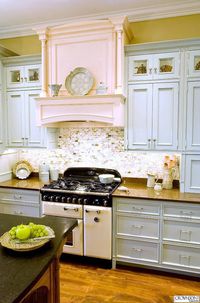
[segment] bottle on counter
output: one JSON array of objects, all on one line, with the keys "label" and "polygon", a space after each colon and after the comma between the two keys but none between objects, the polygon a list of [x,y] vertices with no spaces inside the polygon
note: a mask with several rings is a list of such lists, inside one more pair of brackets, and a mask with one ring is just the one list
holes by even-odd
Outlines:
[{"label": "bottle on counter", "polygon": [[172,167],[169,167],[168,163],[164,163],[163,174],[163,188],[166,189],[172,189],[173,187],[173,171]]}]

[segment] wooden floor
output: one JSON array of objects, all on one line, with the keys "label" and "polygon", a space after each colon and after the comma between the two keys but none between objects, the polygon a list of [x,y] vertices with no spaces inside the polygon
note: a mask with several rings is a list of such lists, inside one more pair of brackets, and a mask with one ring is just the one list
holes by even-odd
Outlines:
[{"label": "wooden floor", "polygon": [[120,267],[115,270],[102,268],[88,263],[84,264],[82,262],[72,261],[68,261],[66,258],[61,260],[60,276],[61,280],[61,303],[104,303],[102,302],[117,303],[168,303],[173,302],[173,295],[200,295],[200,280],[197,278],[192,278],[175,275],[165,274],[152,271],[124,267]]}]

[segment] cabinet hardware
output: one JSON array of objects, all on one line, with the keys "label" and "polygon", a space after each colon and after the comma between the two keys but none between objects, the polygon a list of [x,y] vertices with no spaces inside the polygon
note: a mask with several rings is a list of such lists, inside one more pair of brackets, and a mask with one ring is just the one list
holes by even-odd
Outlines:
[{"label": "cabinet hardware", "polygon": [[135,251],[138,252],[142,252],[144,250],[140,248],[131,248]]},{"label": "cabinet hardware", "polygon": [[148,139],[148,148],[152,147],[151,146],[151,139]]},{"label": "cabinet hardware", "polygon": [[21,77],[21,82],[23,82],[23,77]]},{"label": "cabinet hardware", "polygon": [[27,82],[27,77],[24,77],[25,82]]},{"label": "cabinet hardware", "polygon": [[78,212],[78,208],[70,208],[64,207],[63,209],[66,211],[71,210],[75,210],[73,211]]},{"label": "cabinet hardware", "polygon": [[132,225],[133,228],[142,229],[144,226],[145,225]]},{"label": "cabinet hardware", "polygon": [[15,194],[14,197],[16,199],[22,199],[22,196],[17,194]]},{"label": "cabinet hardware", "polygon": [[140,211],[145,209],[142,207],[137,207],[133,206],[133,208],[132,206],[133,210],[137,210]]},{"label": "cabinet hardware", "polygon": [[157,68],[154,68],[154,72],[157,73]]},{"label": "cabinet hardware", "polygon": [[190,255],[181,255],[180,253],[179,258],[179,264],[182,264],[187,262],[187,265],[190,265],[190,261],[191,257]]},{"label": "cabinet hardware", "polygon": [[156,139],[154,137],[153,141],[154,145],[154,148],[156,148]]},{"label": "cabinet hardware", "polygon": [[149,74],[152,74],[152,68],[149,68]]},{"label": "cabinet hardware", "polygon": [[180,237],[179,235],[180,240],[186,241],[190,241],[191,239],[191,235],[192,231],[188,230],[180,230]]},{"label": "cabinet hardware", "polygon": [[99,210],[87,210],[86,208],[85,212],[87,213],[92,212],[97,212],[95,213],[99,214],[102,212]]},{"label": "cabinet hardware", "polygon": [[180,215],[187,216],[192,216],[193,214],[193,212],[191,210],[190,212],[180,211]]}]

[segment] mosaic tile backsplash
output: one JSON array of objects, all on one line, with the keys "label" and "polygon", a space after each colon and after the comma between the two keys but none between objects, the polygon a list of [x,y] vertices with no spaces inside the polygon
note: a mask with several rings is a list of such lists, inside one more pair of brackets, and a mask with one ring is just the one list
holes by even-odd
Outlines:
[{"label": "mosaic tile backsplash", "polygon": [[[71,128],[61,128],[58,143],[58,148],[50,150],[42,149],[22,149],[20,152],[20,159],[27,159],[32,165],[36,173],[40,164],[46,163],[53,167],[58,167],[62,174],[67,167],[78,166],[101,167],[117,169],[123,177],[127,176],[129,177],[146,178],[148,173],[156,173],[162,179],[163,164],[166,153],[156,152],[127,151],[124,147],[124,129],[122,128],[107,127],[97,128]],[[179,180],[179,166],[175,167],[174,179]],[[173,154],[167,154],[173,157]]]}]

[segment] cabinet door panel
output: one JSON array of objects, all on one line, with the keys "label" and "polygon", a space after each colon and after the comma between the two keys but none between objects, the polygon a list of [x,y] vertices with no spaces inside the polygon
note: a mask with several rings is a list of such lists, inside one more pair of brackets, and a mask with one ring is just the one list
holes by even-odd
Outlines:
[{"label": "cabinet door panel", "polygon": [[28,91],[26,92],[25,93],[25,98],[26,118],[26,126],[27,124],[26,130],[26,134],[25,136],[28,146],[33,147],[35,146],[39,147],[43,145],[43,135],[44,129],[41,127],[36,126],[36,103],[35,98],[38,97],[40,92],[38,91]]},{"label": "cabinet door panel", "polygon": [[187,150],[193,150],[200,151],[200,82],[191,82],[189,84],[188,82],[188,87],[187,108],[187,125],[186,142],[186,146]]},{"label": "cabinet door panel", "polygon": [[140,55],[136,56],[130,56],[128,59],[128,79],[129,81],[134,80],[148,80],[152,79],[153,75],[152,76],[153,68],[153,55]]},{"label": "cabinet door panel", "polygon": [[153,137],[154,149],[166,149],[173,150],[177,149],[178,123],[178,83],[161,83],[157,84],[154,84],[153,105]]},{"label": "cabinet door panel", "polygon": [[185,176],[185,191],[188,192],[200,193],[200,176],[199,178],[200,170],[200,155],[186,155],[186,163],[185,167],[186,171]]},{"label": "cabinet door panel", "polygon": [[8,123],[8,142],[9,146],[23,146],[24,144],[24,139],[25,121],[24,116],[25,118],[24,105],[24,93],[22,92],[15,92],[11,93],[10,91],[7,96],[7,103]]},{"label": "cabinet door panel", "polygon": [[129,88],[128,114],[128,122],[129,144],[129,148],[134,149],[149,149],[151,144],[152,119],[152,84],[143,85],[131,85]]}]

